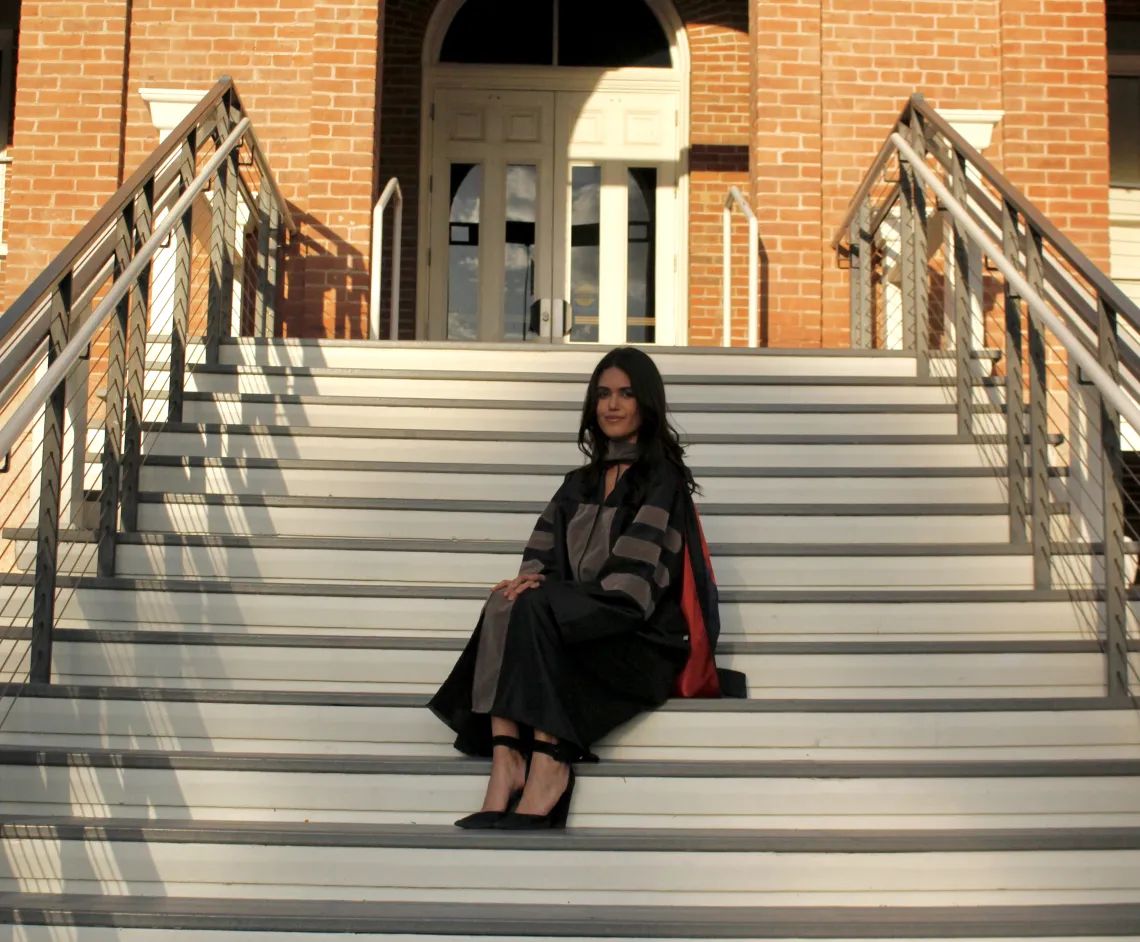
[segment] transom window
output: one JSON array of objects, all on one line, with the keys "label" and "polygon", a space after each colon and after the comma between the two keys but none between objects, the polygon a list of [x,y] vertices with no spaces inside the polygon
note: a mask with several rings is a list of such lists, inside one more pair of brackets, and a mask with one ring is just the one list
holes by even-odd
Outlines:
[{"label": "transom window", "polygon": [[641,0],[467,0],[452,20],[441,49],[440,59],[442,63],[613,68],[633,67],[668,68],[672,66],[669,40],[653,11]]}]

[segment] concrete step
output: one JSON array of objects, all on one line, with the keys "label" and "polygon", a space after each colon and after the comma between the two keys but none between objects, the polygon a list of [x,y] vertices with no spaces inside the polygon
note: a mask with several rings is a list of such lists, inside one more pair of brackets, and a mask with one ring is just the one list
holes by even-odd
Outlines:
[{"label": "concrete step", "polygon": [[[533,404],[569,403],[581,407],[589,374],[460,373],[281,367],[217,366],[197,365],[187,378],[186,391],[202,393],[261,394],[453,401],[483,400]],[[673,407],[698,403],[753,403],[942,405],[954,400],[955,392],[950,380],[921,380],[897,377],[679,375],[665,378],[669,402]],[[999,380],[987,380],[973,390],[973,401],[979,404],[1003,402],[1004,390]],[[154,370],[147,375],[147,389],[165,394],[169,373]]]},{"label": "concrete step", "polygon": [[[187,425],[151,426],[144,442],[149,455],[299,459],[322,459],[334,454],[345,460],[488,465],[550,466],[565,471],[583,464],[575,433],[535,431],[510,433],[472,432],[461,437],[423,430],[401,430],[272,426]],[[831,435],[714,436],[697,433],[686,436],[688,462],[695,467],[996,467],[1005,464],[1005,437],[974,440],[938,435],[897,436]]]},{"label": "concrete step", "polygon": [[[405,644],[394,641],[334,643],[323,636],[285,640],[273,634],[268,636],[113,632],[59,631],[53,647],[53,683],[88,686],[113,685],[189,689],[326,691],[433,694],[456,663],[463,640]],[[1105,695],[1105,660],[1096,642],[969,645],[882,645],[776,644],[727,642],[717,650],[717,664],[746,673],[751,699],[907,699],[1096,697]],[[26,663],[29,640],[9,638],[0,642],[1,655],[9,663]],[[1140,669],[1140,653],[1132,658]]]},{"label": "concrete step", "polygon": [[92,893],[244,898],[257,894],[267,898],[569,905],[797,905],[808,891],[818,905],[933,905],[954,900],[960,905],[1012,905],[1140,903],[1140,829],[1115,835],[1089,830],[1053,834],[1031,829],[1000,836],[866,834],[840,838],[832,835],[723,835],[714,831],[682,838],[668,831],[637,834],[461,834],[455,829],[258,825],[220,823],[61,821],[34,816],[0,826],[0,843],[12,864],[10,874],[0,873],[0,889],[7,892]]},{"label": "concrete step", "polygon": [[[251,458],[186,458],[154,456],[143,466],[140,489],[170,493],[215,493],[368,498],[430,499],[547,501],[561,484],[567,467],[509,465],[464,465]],[[798,504],[903,503],[999,503],[1008,499],[1004,479],[987,468],[716,468],[693,466],[705,500],[720,503]],[[92,467],[87,486],[97,486],[97,471]]]},{"label": "concrete step", "polygon": [[[980,762],[654,762],[608,761],[596,765],[580,764],[571,814],[572,827],[692,829],[708,828],[845,831],[871,829],[904,832],[937,828],[973,832],[1020,828],[1140,828],[1140,761],[1025,762],[993,760]],[[66,750],[0,746],[5,789],[0,796],[0,814],[182,819],[204,821],[449,825],[481,804],[490,762],[463,758],[204,753],[131,750]],[[1131,871],[1126,867],[1104,887],[1112,888]]]},{"label": "concrete step", "polygon": [[[344,637],[410,637],[465,638],[470,635],[486,597],[487,587],[469,588],[221,581],[110,579],[78,579],[66,575],[58,578],[57,625],[66,628],[118,628],[126,626],[155,630],[210,631],[217,629],[258,633],[321,634]],[[1091,627],[1101,623],[1099,594],[1080,590],[817,591],[806,598],[802,590],[724,590],[720,593],[723,641],[835,641],[1088,640]],[[32,615],[31,576],[8,577],[0,588],[0,607],[13,629],[28,626]],[[1131,632],[1137,633],[1136,598],[1130,604]]]},{"label": "concrete step", "polygon": [[[170,533],[121,534],[116,557],[116,575],[144,578],[240,579],[286,582],[471,586],[488,588],[517,572],[524,544],[500,541],[402,540],[217,536]],[[884,588],[1032,588],[1034,560],[1028,550],[1017,550],[1006,544],[713,544],[709,546],[719,587],[755,589],[846,589],[863,591]],[[94,574],[97,550],[93,531],[62,532],[57,568],[68,574]],[[16,564],[28,572],[35,568],[35,530],[5,532],[15,538]],[[1054,558],[1055,570],[1068,578],[1058,584],[1085,584],[1090,576],[1059,558]]]},{"label": "concrete step", "polygon": [[[771,942],[790,942],[794,939],[928,940],[970,939],[980,942],[1017,939],[1027,942],[1107,938],[1128,942],[1140,940],[1140,907],[1128,904],[1017,906],[823,907],[803,904],[795,907],[720,907],[544,906],[477,904],[362,903],[168,897],[11,894],[0,897],[0,919],[19,924],[19,942],[60,942],[59,926],[79,927],[81,942],[169,942],[190,938],[198,942],[337,942],[347,933],[360,942],[405,942],[410,939],[451,939],[455,942],[516,939],[525,942],[554,937],[583,942],[603,924],[614,942],[684,938],[734,939],[763,937]],[[237,930],[215,928],[220,920]]]},{"label": "concrete step", "polygon": [[[544,429],[556,432],[577,432],[580,423],[581,403],[524,404],[486,400],[473,401],[380,399],[371,397],[289,396],[216,393],[187,393],[184,398],[184,421],[196,423],[449,430],[488,430],[521,432]],[[729,434],[790,434],[813,435],[860,434],[899,435],[931,434],[952,435],[957,432],[957,419],[953,405],[802,404],[787,402],[771,404],[726,404],[712,403],[672,405],[671,420],[680,433]],[[974,430],[984,434],[1000,434],[1004,429],[1004,416],[995,411],[999,407],[983,406],[975,417]]]},{"label": "concrete step", "polygon": [[[221,345],[220,362],[225,365],[242,364],[332,368],[467,372],[514,372],[589,376],[606,350],[596,345],[470,344],[392,343],[359,341],[280,339],[268,341],[246,339],[226,341]],[[852,376],[916,377],[915,357],[887,351],[810,350],[730,350],[694,347],[676,348],[654,347],[647,350],[663,375],[674,377],[685,375]]]},{"label": "concrete step", "polygon": [[[676,700],[614,731],[593,749],[604,760],[683,761],[935,761],[1140,759],[1140,718],[1130,709],[1106,709],[1103,700],[922,700]],[[232,753],[451,757],[453,734],[425,708],[427,696],[341,692],[254,691],[154,688],[74,687],[55,684],[8,691],[17,699],[0,702],[8,717],[0,731],[0,745],[80,749],[129,749]]]},{"label": "concrete step", "polygon": [[[494,534],[497,538],[526,541],[544,505],[540,502],[422,500],[410,501],[376,499],[263,497],[250,495],[185,495],[148,492],[140,495],[139,530],[150,531],[244,535],[471,540]],[[699,501],[706,539],[717,543],[748,542],[761,533],[767,542],[878,543],[972,543],[1009,541],[1010,523],[1006,505],[887,504],[883,505],[787,506],[721,505]],[[1064,537],[1067,518],[1059,512],[1053,522],[1056,539]]]}]

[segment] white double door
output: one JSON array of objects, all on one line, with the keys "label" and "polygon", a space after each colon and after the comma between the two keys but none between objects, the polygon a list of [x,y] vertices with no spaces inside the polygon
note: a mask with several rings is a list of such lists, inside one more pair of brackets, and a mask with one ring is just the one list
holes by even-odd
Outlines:
[{"label": "white double door", "polygon": [[650,92],[476,90],[439,88],[433,96],[431,176],[429,184],[428,337],[437,340],[673,343],[677,311],[677,172],[675,95]]}]

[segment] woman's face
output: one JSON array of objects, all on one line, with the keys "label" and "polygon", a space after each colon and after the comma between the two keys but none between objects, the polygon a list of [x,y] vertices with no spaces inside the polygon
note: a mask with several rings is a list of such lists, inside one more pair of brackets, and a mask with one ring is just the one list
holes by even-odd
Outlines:
[{"label": "woman's face", "polygon": [[629,376],[622,370],[616,367],[610,367],[604,371],[598,379],[597,394],[597,416],[600,427],[609,440],[636,440],[636,436],[641,424],[641,415]]}]

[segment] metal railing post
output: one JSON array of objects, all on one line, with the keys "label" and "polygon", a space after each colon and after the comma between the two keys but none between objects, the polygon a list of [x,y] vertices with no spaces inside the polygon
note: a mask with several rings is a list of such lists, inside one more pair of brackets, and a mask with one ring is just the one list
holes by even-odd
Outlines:
[{"label": "metal railing post", "polygon": [[[1044,328],[1030,311],[1027,318],[1030,371],[1029,410],[1031,531],[1034,563],[1034,583],[1036,588],[1043,589],[1051,587],[1051,555],[1049,467],[1047,352]],[[1028,225],[1025,236],[1026,278],[1034,291],[1042,295],[1044,282],[1041,235]]]},{"label": "metal railing post", "polygon": [[872,248],[871,234],[868,230],[870,223],[870,210],[868,202],[864,202],[852,221],[850,237],[851,264],[850,273],[850,288],[852,319],[851,346],[857,349],[866,349],[872,346],[871,302]]},{"label": "metal railing post", "polygon": [[732,310],[731,295],[732,289],[731,256],[731,206],[726,202],[722,212],[722,245],[723,267],[722,276],[722,347],[732,347],[731,328],[731,316]]},{"label": "metal railing post", "polygon": [[[206,363],[218,364],[221,338],[224,332],[229,335],[232,319],[235,237],[237,210],[238,157],[236,149],[218,168],[212,204],[212,223],[210,265],[210,284],[206,339]],[[228,103],[219,108],[215,140],[219,145],[231,129]]]},{"label": "metal railing post", "polygon": [[[1124,701],[1128,700],[1129,680],[1127,621],[1128,617],[1127,582],[1124,572],[1124,525],[1120,417],[1119,411],[1098,394],[1100,405],[1101,470],[1103,491],[1104,533],[1103,549],[1106,673],[1106,688],[1109,699]],[[1101,366],[1119,382],[1119,355],[1116,311],[1103,298],[1099,298],[1098,356]]]},{"label": "metal railing post", "polygon": [[[915,324],[915,335],[918,377],[930,376],[930,364],[929,287],[927,273],[928,258],[926,196],[925,185],[912,171],[913,197],[912,230],[913,248],[912,252]],[[912,146],[920,160],[926,157],[926,143],[923,120],[918,111],[912,109],[910,125]]]},{"label": "metal railing post", "polygon": [[[134,532],[137,528],[139,483],[142,457],[142,428],[145,406],[146,338],[149,320],[150,288],[152,264],[148,262],[132,287],[127,337],[126,381],[126,400],[123,428],[123,443],[121,493],[121,521],[124,532]],[[153,181],[149,181],[143,187],[135,203],[135,239],[134,248],[136,252],[150,239],[153,229]]]},{"label": "metal railing post", "polygon": [[[97,561],[97,574],[103,578],[115,575],[117,541],[119,517],[124,395],[130,312],[130,295],[126,294],[117,304],[115,314],[109,319],[108,360],[104,406],[104,436]],[[116,222],[115,256],[113,280],[117,282],[131,261],[135,207],[133,203],[124,208]]]},{"label": "metal railing post", "polygon": [[269,261],[271,236],[272,194],[268,187],[262,185],[258,195],[258,242],[257,257],[258,279],[255,308],[254,336],[259,337],[266,337],[267,311],[267,297],[270,291],[269,274]]},{"label": "metal railing post", "polygon": [[[184,212],[174,233],[176,243],[174,273],[174,290],[172,322],[170,376],[168,395],[168,422],[181,422],[183,418],[187,341],[189,333],[190,284],[193,229],[193,207]],[[179,174],[179,193],[185,193],[192,183],[196,169],[197,135],[193,130],[182,146]]]},{"label": "metal railing post", "polygon": [[279,256],[281,229],[281,215],[275,203],[270,210],[270,221],[266,263],[265,320],[265,336],[271,337],[276,336],[276,308],[279,286]]},{"label": "metal railing post", "polygon": [[915,201],[917,182],[909,162],[900,156],[900,249],[903,349],[907,352],[917,355],[918,348],[917,337],[918,313],[916,308],[917,290],[915,283],[917,276],[917,265],[914,258]]},{"label": "metal railing post", "polygon": [[[1024,396],[1023,323],[1024,304],[1009,280],[1004,281],[1006,401],[1007,457],[1009,497],[1009,537],[1011,545],[1023,547],[1028,544],[1029,509],[1026,492],[1027,480],[1026,455],[1026,412]],[[1002,248],[1006,257],[1015,260],[1020,258],[1016,209],[1007,201],[1003,201],[1002,224]]]},{"label": "metal railing post", "polygon": [[[965,231],[955,219],[953,223],[954,257],[953,262],[954,279],[953,292],[956,360],[957,433],[965,437],[972,432],[972,408],[973,384],[971,302],[969,286],[969,248]],[[952,159],[952,191],[956,199],[965,205],[967,198],[966,159],[955,150]]]},{"label": "metal railing post", "polygon": [[[29,678],[32,683],[51,683],[52,655],[58,556],[60,505],[63,467],[64,421],[66,406],[66,383],[59,383],[52,392],[45,406],[37,529],[37,536]],[[63,278],[51,300],[51,317],[48,336],[48,366],[54,363],[67,345],[70,331],[72,282],[69,274]]]}]

